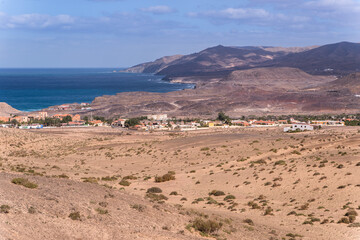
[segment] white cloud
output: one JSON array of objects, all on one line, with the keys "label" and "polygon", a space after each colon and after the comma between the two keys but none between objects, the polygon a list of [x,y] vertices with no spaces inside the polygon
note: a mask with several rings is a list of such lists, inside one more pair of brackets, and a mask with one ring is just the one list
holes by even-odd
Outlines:
[{"label": "white cloud", "polygon": [[217,15],[225,18],[236,19],[256,18],[267,18],[271,17],[271,14],[267,11],[263,9],[254,9],[250,8],[246,9],[242,8],[227,8],[227,9],[216,12],[210,13],[210,15]]},{"label": "white cloud", "polygon": [[136,35],[146,35],[154,33],[162,33],[166,34],[193,28],[193,27],[183,23],[171,20],[160,20],[147,14],[139,13],[119,12],[98,17],[76,17],[68,15],[58,15],[54,16],[34,13],[30,14],[14,15],[12,16],[0,11],[0,29],[9,30],[13,29],[39,31],[52,31],[87,34],[100,33],[120,36],[125,34]]},{"label": "white cloud", "polygon": [[281,13],[271,12],[265,9],[259,8],[228,8],[223,10],[200,12],[192,12],[187,15],[193,17],[202,17],[210,19],[213,22],[219,22],[229,21],[250,24],[270,25],[275,23],[284,22],[290,22],[294,23],[305,22],[309,21],[309,18],[305,16],[298,16],[294,15],[290,16]]},{"label": "white cloud", "polygon": [[146,12],[152,13],[155,14],[164,14],[176,12],[174,11],[176,10],[168,6],[162,5],[158,5],[160,6],[152,6],[145,8],[141,8],[141,11]]},{"label": "white cloud", "polygon": [[316,1],[310,1],[305,3],[305,6],[315,11],[325,13],[329,13],[348,14],[354,13],[356,14],[360,14],[360,3],[359,1],[349,0],[320,0]]},{"label": "white cloud", "polygon": [[42,14],[26,14],[11,16],[7,15],[6,13],[0,12],[0,28],[5,29],[29,28],[36,29],[42,29],[54,27],[65,27],[70,25],[75,22],[75,18],[68,15],[60,15],[54,16]]}]

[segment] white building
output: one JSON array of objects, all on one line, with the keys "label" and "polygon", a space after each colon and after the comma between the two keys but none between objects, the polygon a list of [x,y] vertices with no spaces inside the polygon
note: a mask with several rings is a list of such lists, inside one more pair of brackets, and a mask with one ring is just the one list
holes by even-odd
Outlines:
[{"label": "white building", "polygon": [[127,119],[119,119],[115,121],[111,124],[114,126],[123,127],[125,127],[125,123]]},{"label": "white building", "polygon": [[166,121],[168,118],[167,114],[161,114],[157,115],[149,115],[146,117],[150,120],[161,121]]},{"label": "white building", "polygon": [[284,132],[295,131],[313,131],[314,129],[314,127],[310,125],[304,124],[293,124],[289,127],[286,127],[284,128]]}]

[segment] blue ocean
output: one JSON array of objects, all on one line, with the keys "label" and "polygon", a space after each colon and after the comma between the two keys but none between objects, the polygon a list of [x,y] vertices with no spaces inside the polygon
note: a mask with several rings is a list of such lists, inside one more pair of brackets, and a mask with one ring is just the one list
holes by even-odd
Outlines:
[{"label": "blue ocean", "polygon": [[169,92],[194,87],[190,84],[180,84],[163,81],[161,76],[146,74],[122,73],[119,69],[99,68],[93,69],[0,69],[0,102],[6,102],[16,109],[24,111],[32,111],[66,103],[76,103],[86,102],[90,103],[96,97],[104,95],[112,95],[122,92],[144,91],[151,92]]}]

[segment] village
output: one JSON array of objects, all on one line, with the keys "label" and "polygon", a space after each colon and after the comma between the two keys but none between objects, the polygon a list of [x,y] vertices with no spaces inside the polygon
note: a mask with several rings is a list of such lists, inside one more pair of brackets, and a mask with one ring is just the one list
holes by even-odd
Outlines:
[{"label": "village", "polygon": [[[44,111],[31,113],[5,116],[0,116],[0,127],[7,128],[34,129],[63,127],[102,127],[125,128],[130,130],[147,131],[189,131],[215,129],[228,128],[274,127],[284,127],[284,132],[312,131],[323,126],[335,126],[339,127],[349,125],[359,125],[356,116],[346,117],[333,116],[330,120],[323,120],[313,119],[305,121],[302,119],[301,121],[290,117],[282,119],[263,120],[263,116],[259,118],[243,117],[240,119],[232,119],[220,111],[216,119],[181,119],[174,117],[170,117],[166,114],[156,114],[132,118],[121,118],[107,119],[101,116],[83,116],[76,114],[64,113],[60,114],[55,111],[51,113]],[[60,111],[67,110],[60,106],[56,110]],[[90,108],[86,103],[80,105]]]}]

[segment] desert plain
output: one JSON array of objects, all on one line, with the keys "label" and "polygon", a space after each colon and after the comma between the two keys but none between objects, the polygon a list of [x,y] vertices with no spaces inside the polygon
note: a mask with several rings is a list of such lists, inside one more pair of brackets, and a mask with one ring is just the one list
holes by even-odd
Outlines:
[{"label": "desert plain", "polygon": [[230,239],[320,239],[333,240],[346,239],[353,240],[360,239],[360,179],[360,132],[358,127],[328,127],[310,132],[286,133],[279,127],[224,129],[184,132],[144,132],[105,127],[63,128],[29,130],[11,129],[0,129],[0,239]]}]

